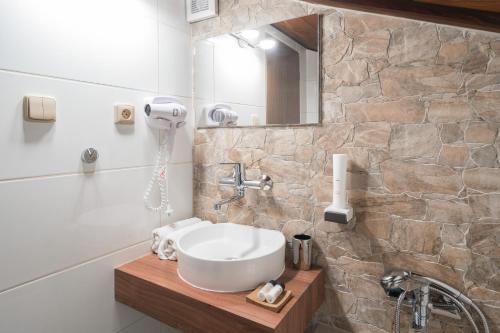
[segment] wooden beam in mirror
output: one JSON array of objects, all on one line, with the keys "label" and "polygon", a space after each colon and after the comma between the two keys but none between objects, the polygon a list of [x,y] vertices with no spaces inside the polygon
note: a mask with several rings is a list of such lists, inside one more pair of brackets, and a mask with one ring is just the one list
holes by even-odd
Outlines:
[{"label": "wooden beam in mirror", "polygon": [[317,29],[319,22],[318,23],[319,18],[317,14],[288,20],[276,23],[271,25],[289,37],[293,39],[306,48],[314,51],[318,51],[318,46]]},{"label": "wooden beam in mirror", "polygon": [[309,15],[258,27],[252,27],[241,31],[231,32],[199,41],[195,44],[194,61],[194,91],[193,100],[198,128],[215,127],[234,127],[300,125],[319,124],[321,119],[319,98],[320,94],[320,15]]}]

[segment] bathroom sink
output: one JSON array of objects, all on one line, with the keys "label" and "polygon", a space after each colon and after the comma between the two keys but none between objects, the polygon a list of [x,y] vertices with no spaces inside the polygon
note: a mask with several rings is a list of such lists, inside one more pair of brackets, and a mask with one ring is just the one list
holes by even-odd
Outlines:
[{"label": "bathroom sink", "polygon": [[184,281],[193,286],[201,289],[218,292],[235,292],[253,289],[262,282],[278,278],[283,272],[285,268],[285,238],[282,232],[229,223],[221,223],[207,226],[190,232],[182,236],[177,242],[178,274]]}]

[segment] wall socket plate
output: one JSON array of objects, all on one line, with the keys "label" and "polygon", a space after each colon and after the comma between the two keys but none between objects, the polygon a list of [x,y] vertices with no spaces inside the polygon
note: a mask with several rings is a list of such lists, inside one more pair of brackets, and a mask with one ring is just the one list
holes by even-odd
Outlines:
[{"label": "wall socket plate", "polygon": [[135,121],[135,107],[131,105],[120,104],[116,104],[114,108],[114,122],[117,124],[133,124]]}]

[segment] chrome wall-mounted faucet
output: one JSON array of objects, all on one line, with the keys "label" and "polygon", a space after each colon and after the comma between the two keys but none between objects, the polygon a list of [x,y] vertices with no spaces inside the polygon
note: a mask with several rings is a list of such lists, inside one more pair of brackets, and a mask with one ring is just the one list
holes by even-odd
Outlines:
[{"label": "chrome wall-mounted faucet", "polygon": [[224,186],[229,186],[234,187],[234,195],[230,198],[219,201],[214,204],[214,210],[221,210],[222,205],[230,203],[239,200],[244,197],[246,189],[271,190],[273,185],[273,183],[270,177],[266,175],[261,176],[260,180],[246,180],[245,165],[242,163],[220,163],[221,165],[225,165],[229,164],[233,165],[233,172],[232,176],[223,178],[218,181],[219,185]]}]

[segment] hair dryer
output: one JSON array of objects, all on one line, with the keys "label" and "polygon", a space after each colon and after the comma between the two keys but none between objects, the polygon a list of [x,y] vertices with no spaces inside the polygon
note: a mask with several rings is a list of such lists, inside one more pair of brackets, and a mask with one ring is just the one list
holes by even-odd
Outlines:
[{"label": "hair dryer", "polygon": [[187,111],[184,105],[183,105],[175,98],[166,96],[168,97],[155,97],[147,100],[144,109],[146,120],[149,126],[158,129],[168,129],[179,128],[185,125],[185,119],[187,115]]},{"label": "hair dryer", "polygon": [[[186,107],[180,103],[178,99],[168,96],[163,96],[159,97],[154,97],[146,100],[144,111],[147,124],[152,128],[161,130],[160,134],[164,134],[164,139],[161,141],[153,174],[144,195],[144,201],[147,208],[153,211],[158,212],[166,211],[167,215],[171,213],[168,200],[167,173],[167,160],[174,142],[175,133],[176,129],[184,126],[187,113]],[[160,204],[154,207],[151,201],[151,192],[155,184],[158,184],[160,195]]]}]

